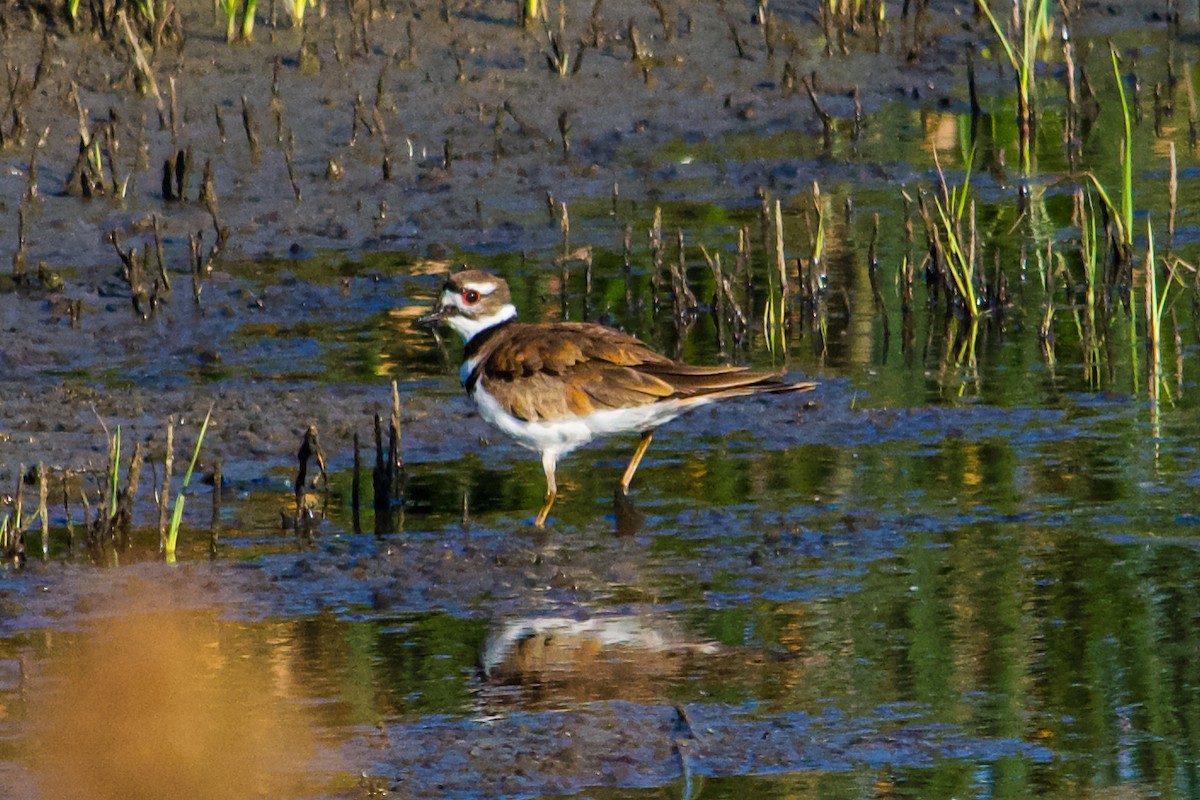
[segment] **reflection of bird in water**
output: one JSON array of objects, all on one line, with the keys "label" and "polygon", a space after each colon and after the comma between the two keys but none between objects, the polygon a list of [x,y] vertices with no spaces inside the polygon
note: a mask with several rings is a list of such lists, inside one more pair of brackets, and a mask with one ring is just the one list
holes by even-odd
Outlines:
[{"label": "reflection of bird in water", "polygon": [[460,334],[467,344],[460,375],[464,386],[479,408],[482,417],[527,448],[540,452],[547,484],[545,500],[534,525],[543,526],[557,493],[555,472],[558,458],[599,436],[638,431],[642,438],[620,482],[620,494],[625,494],[657,427],[685,412],[723,398],[760,393],[804,392],[815,388],[816,383],[791,383],[776,374],[725,366],[692,366],[655,353],[639,340],[614,329],[591,323],[552,322],[536,324],[518,323],[506,281],[481,270],[466,270],[449,276],[436,306],[418,321],[425,324],[443,321]]},{"label": "reflection of bird in water", "polygon": [[491,682],[502,684],[526,684],[553,680],[559,689],[580,700],[660,696],[661,686],[654,688],[658,680],[678,674],[686,665],[688,656],[712,655],[720,649],[712,642],[687,642],[673,620],[662,615],[646,614],[611,614],[582,619],[558,616],[514,618],[505,622],[490,634],[481,657],[483,672]]}]

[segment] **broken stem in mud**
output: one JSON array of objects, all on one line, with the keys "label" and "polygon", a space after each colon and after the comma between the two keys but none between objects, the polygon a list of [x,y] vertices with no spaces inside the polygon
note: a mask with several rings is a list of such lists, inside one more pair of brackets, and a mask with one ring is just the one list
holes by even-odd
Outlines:
[{"label": "broken stem in mud", "polygon": [[275,139],[277,145],[282,145],[284,141],[285,126],[284,119],[284,107],[282,98],[280,94],[279,79],[283,61],[281,56],[276,55],[273,61],[272,83],[270,89],[270,98],[268,106],[275,124]]},{"label": "broken stem in mud", "polygon": [[715,287],[712,309],[716,319],[716,326],[719,356],[724,359],[728,358],[729,347],[727,331],[726,304],[727,286],[722,273],[719,252],[714,256],[710,255],[702,243],[700,246],[701,252],[713,275]]},{"label": "broken stem in mud", "polygon": [[[821,199],[819,183],[814,181],[812,185],[812,205],[817,221],[815,233],[812,233],[812,250],[807,266],[807,278],[801,289],[809,300],[815,300],[827,284],[827,277],[824,265],[825,231],[825,206]],[[852,205],[847,197],[847,228],[850,228],[850,216],[852,212]],[[806,221],[808,216],[806,211]]]},{"label": "broken stem in mud", "polygon": [[775,264],[778,275],[783,302],[785,305],[789,295],[789,287],[787,279],[786,260],[784,246],[783,221],[780,200],[776,199],[773,206],[774,234],[774,244]]},{"label": "broken stem in mud", "polygon": [[214,104],[214,115],[218,138],[223,145],[227,139],[227,134],[223,114],[221,110],[220,104]]},{"label": "broken stem in mud", "polygon": [[[729,31],[730,37],[735,49],[738,59],[747,61],[750,57],[747,53],[741,39],[736,22],[732,16],[727,15],[725,20]],[[631,33],[634,29],[631,21],[630,25]]]},{"label": "broken stem in mud", "polygon": [[374,420],[375,466],[373,473],[373,487],[374,531],[377,536],[382,536],[392,532],[390,495],[389,497],[389,472],[383,444],[383,426],[381,414],[375,413]]},{"label": "broken stem in mud", "polygon": [[683,334],[693,321],[692,311],[697,305],[696,299],[688,284],[687,273],[686,254],[683,230],[680,226],[677,230],[677,260],[671,264],[672,292],[675,322],[680,334],[679,339],[682,340]]},{"label": "broken stem in mud", "polygon": [[178,139],[178,110],[176,76],[172,75],[168,77],[168,91],[170,99],[168,106],[169,110],[168,112],[169,126],[173,143]]},{"label": "broken stem in mud", "polygon": [[69,496],[69,485],[71,480],[72,472],[68,469],[64,469],[62,477],[62,502],[65,521],[66,539],[66,546],[68,550],[73,549],[74,539],[74,527],[72,519]]},{"label": "broken stem in mud", "polygon": [[493,124],[493,150],[492,155],[494,164],[499,163],[505,155],[505,148],[503,142],[503,119],[504,115],[502,106],[497,106],[494,113]]},{"label": "broken stem in mud", "polygon": [[31,203],[40,199],[40,193],[38,183],[38,165],[40,152],[45,146],[48,140],[51,128],[47,126],[34,144],[30,158],[27,179],[26,190],[23,196],[23,200]]},{"label": "broken stem in mud", "polygon": [[[189,248],[191,264],[194,304],[199,305],[203,286],[203,278],[211,268],[214,259],[224,248],[223,238],[227,233],[226,229],[218,227],[216,241],[206,254],[203,251],[203,232],[198,232],[193,235],[189,234]],[[214,215],[214,225],[218,224]]]},{"label": "broken stem in mud", "polygon": [[[175,193],[173,175],[172,163],[171,159],[167,159],[163,162],[161,174],[161,195],[164,202],[170,202],[178,199]],[[91,193],[85,188],[85,196]]]},{"label": "broken stem in mud", "polygon": [[213,477],[212,508],[210,522],[209,556],[216,556],[220,537],[220,518],[222,502],[222,462],[218,460],[214,462]]},{"label": "broken stem in mud", "polygon": [[912,310],[915,272],[914,231],[912,212],[913,201],[907,191],[902,190],[904,229],[904,254],[900,265],[901,303],[901,309],[906,319]]},{"label": "broken stem in mud", "polygon": [[178,150],[174,157],[164,160],[162,169],[161,190],[164,201],[186,201],[191,167],[191,145],[185,149]]},{"label": "broken stem in mud", "polygon": [[983,110],[980,102],[976,76],[974,55],[975,51],[975,47],[971,46],[967,48],[967,74],[968,92],[971,114],[972,126],[976,125],[978,121],[983,117]]},{"label": "broken stem in mud", "polygon": [[171,282],[165,264],[163,241],[161,226],[161,218],[155,213],[152,218],[156,263],[158,270],[158,280],[162,286],[155,293],[166,296],[171,293]]},{"label": "broken stem in mud", "polygon": [[107,238],[114,248],[123,266],[122,276],[129,287],[131,300],[134,311],[143,319],[148,319],[157,306],[157,296],[152,297],[146,288],[144,278],[144,252],[140,253],[133,247],[128,252],[121,249],[116,230],[109,233]]},{"label": "broken stem in mud", "polygon": [[25,252],[26,235],[28,235],[29,212],[32,206],[38,198],[37,181],[37,156],[45,144],[51,130],[47,127],[38,138],[29,156],[29,173],[26,177],[25,191],[20,198],[20,204],[17,208],[17,251],[12,254],[12,278],[23,279],[26,271]]},{"label": "broken stem in mud", "polygon": [[15,491],[13,495],[14,513],[10,526],[10,545],[8,554],[12,557],[17,566],[24,566],[26,556],[25,541],[24,500],[23,496],[24,488],[25,464],[21,463],[18,468]]},{"label": "broken stem in mud", "polygon": [[166,125],[166,106],[153,75],[153,71],[142,50],[137,36],[129,23],[124,9],[118,9],[117,18],[121,24],[132,53],[137,74],[141,76],[146,88],[153,96],[160,119],[160,124]]},{"label": "broken stem in mud", "polygon": [[120,148],[119,129],[119,118],[115,109],[110,109],[109,118],[103,125],[103,130],[105,145],[105,154],[108,167],[110,182],[110,192],[112,196],[119,198],[125,197],[129,176],[123,182],[118,174],[117,156]]},{"label": "broken stem in mud", "polygon": [[295,516],[295,529],[299,534],[301,518],[308,519],[312,517],[312,509],[306,501],[308,482],[308,460],[315,457],[319,471],[318,477],[313,480],[312,487],[316,491],[319,480],[322,491],[328,493],[328,480],[325,457],[320,446],[316,424],[310,424],[306,429],[301,445],[297,453],[298,468],[294,484]]},{"label": "broken stem in mud", "polygon": [[39,462],[37,469],[37,480],[39,492],[39,498],[38,515],[40,520],[42,552],[43,560],[48,559],[49,549],[48,489],[47,472],[44,462]]},{"label": "broken stem in mud", "polygon": [[140,475],[143,462],[143,446],[141,442],[136,442],[133,449],[127,471],[125,487],[120,491],[117,498],[116,511],[111,523],[112,530],[120,535],[120,543],[122,547],[127,546],[132,526],[134,504],[140,483]]},{"label": "broken stem in mud", "polygon": [[1066,26],[1063,27],[1063,52],[1066,80],[1066,119],[1063,134],[1069,164],[1073,171],[1077,160],[1082,153],[1081,112],[1074,57],[1074,48],[1068,34]]},{"label": "broken stem in mud", "polygon": [[284,150],[284,155],[287,173],[294,195],[296,203],[300,203],[302,199],[302,194],[300,185],[297,178],[295,167],[295,153],[296,145],[294,132],[289,130],[287,134],[287,145]]},{"label": "broken stem in mud", "polygon": [[188,191],[193,162],[192,145],[190,144],[176,155],[175,174],[178,200],[187,201]]},{"label": "broken stem in mud", "polygon": [[1163,120],[1170,112],[1168,107],[1169,103],[1165,100],[1163,86],[1161,83],[1156,83],[1154,87],[1153,98],[1154,96],[1154,133],[1156,137],[1163,138]]},{"label": "broken stem in mud", "polygon": [[745,343],[748,326],[746,316],[736,298],[734,287],[737,276],[730,277],[722,267],[719,252],[712,255],[702,245],[701,250],[714,276],[717,286],[715,304],[718,316],[718,334],[724,326],[726,343],[721,346],[725,356],[730,356],[733,350]]},{"label": "broken stem in mud", "polygon": [[246,95],[242,95],[241,99],[243,128],[248,142],[252,164],[257,165],[261,159],[257,117],[254,107],[250,104]]},{"label": "broken stem in mud", "polygon": [[1169,171],[1168,194],[1168,218],[1167,239],[1165,247],[1165,254],[1169,261],[1172,254],[1175,236],[1177,206],[1178,184],[1176,149],[1174,141],[1168,142]]},{"label": "broken stem in mud", "polygon": [[739,287],[745,304],[745,314],[747,319],[754,318],[753,274],[750,230],[748,226],[743,226],[738,229],[738,238],[735,261],[733,280],[735,287]]},{"label": "broken stem in mud", "polygon": [[882,327],[883,347],[886,353],[890,337],[890,328],[886,305],[880,288],[879,269],[878,244],[880,225],[880,216],[877,211],[874,216],[871,237],[868,250],[867,264],[869,284],[871,288],[874,305]]},{"label": "broken stem in mud", "polygon": [[18,211],[17,246],[12,258],[12,277],[16,283],[23,282],[27,274],[26,245],[27,203],[22,198]]},{"label": "broken stem in mud", "polygon": [[403,460],[401,446],[401,407],[397,381],[393,380],[391,386],[392,407],[389,423],[389,448],[388,471],[390,500],[402,500],[403,485]]},{"label": "broken stem in mud", "polygon": [[814,85],[816,81],[816,73],[814,72],[810,80],[810,76],[803,76],[801,80],[814,111],[822,122],[823,130],[823,145],[826,155],[832,150],[834,131],[834,124],[832,116],[823,108],[815,92]]},{"label": "broken stem in mud", "polygon": [[220,223],[218,199],[213,172],[212,159],[207,159],[203,170],[199,195],[199,199],[209,213],[212,223],[215,239],[214,245],[210,256],[210,260],[220,253],[224,252],[228,244],[229,229]]},{"label": "broken stem in mud", "polygon": [[652,226],[648,233],[651,256],[651,281],[652,307],[656,316],[660,308],[662,283],[663,262],[662,217],[661,207],[656,206]]},{"label": "broken stem in mud", "polygon": [[569,163],[571,155],[571,144],[570,135],[572,124],[569,110],[562,110],[558,118],[558,129],[560,134],[562,154],[564,163]]}]

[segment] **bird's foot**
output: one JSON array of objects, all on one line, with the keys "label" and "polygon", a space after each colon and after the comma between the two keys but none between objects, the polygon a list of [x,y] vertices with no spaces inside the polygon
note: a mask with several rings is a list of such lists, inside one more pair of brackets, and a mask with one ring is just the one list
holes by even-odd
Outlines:
[{"label": "bird's foot", "polygon": [[531,522],[523,522],[517,526],[513,533],[517,537],[527,542],[529,546],[537,548],[546,546],[558,536],[558,529],[551,524],[536,525]]},{"label": "bird's foot", "polygon": [[614,493],[614,508],[615,536],[620,537],[627,537],[636,535],[641,532],[644,521],[644,517],[637,509],[627,492],[627,487],[618,486]]}]

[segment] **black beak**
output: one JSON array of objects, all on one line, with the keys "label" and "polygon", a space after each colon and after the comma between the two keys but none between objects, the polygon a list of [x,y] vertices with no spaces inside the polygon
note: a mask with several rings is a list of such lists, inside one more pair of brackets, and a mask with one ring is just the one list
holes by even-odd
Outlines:
[{"label": "black beak", "polygon": [[442,298],[445,292],[453,288],[451,284],[449,272],[436,302],[430,311],[420,317],[416,321],[416,325],[423,327],[434,327],[448,316],[450,315],[450,309],[443,305]]},{"label": "black beak", "polygon": [[416,320],[416,325],[424,327],[433,327],[441,321],[447,316],[446,310],[439,301],[429,312],[423,315]]}]

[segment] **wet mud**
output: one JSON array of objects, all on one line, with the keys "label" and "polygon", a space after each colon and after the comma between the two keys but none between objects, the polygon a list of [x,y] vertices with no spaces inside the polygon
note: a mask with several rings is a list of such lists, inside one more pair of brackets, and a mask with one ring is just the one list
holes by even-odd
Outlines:
[{"label": "wet mud", "polygon": [[[624,227],[662,207],[680,209],[680,226],[753,215],[763,196],[806,192],[813,181],[881,190],[929,177],[928,163],[870,159],[871,142],[914,134],[882,129],[888,108],[962,113],[968,52],[982,37],[969,3],[930,2],[919,24],[889,4],[889,29],[877,53],[865,28],[842,55],[826,56],[815,3],[772,4],[769,27],[751,5],[615,2],[567,8],[563,29],[579,71],[559,77],[545,31],[520,29],[513,2],[334,4],[311,10],[302,30],[261,17],[253,43],[226,44],[207,4],[179,4],[179,33],[150,56],[163,104],[136,92],[128,47],[88,31],[70,36],[26,3],[1,1],[3,58],[31,89],[22,107],[24,135],[0,148],[0,266],[24,262],[28,275],[0,281],[0,479],[7,507],[37,463],[100,495],[113,430],[147,446],[147,485],[159,482],[168,420],[182,452],[213,409],[198,468],[203,481],[220,465],[224,508],[210,509],[211,485],[189,496],[182,563],[159,561],[154,494],[145,487],[135,506],[135,545],[120,552],[61,545],[68,510],[51,499],[54,546],[43,561],[30,531],[28,559],[0,571],[0,783],[8,797],[128,797],[140,780],[201,796],[392,797],[532,797],[679,787],[684,797],[754,793],[736,780],[834,781],[836,797],[951,764],[1088,782],[1091,756],[1054,749],[1071,716],[1033,710],[1016,725],[963,686],[996,670],[971,632],[1021,630],[1042,643],[1068,622],[1099,649],[1109,633],[1054,592],[1127,567],[1170,598],[1199,561],[1184,500],[1196,487],[1187,417],[1168,423],[1152,461],[1094,444],[1147,427],[1125,395],[1059,392],[1055,376],[1010,374],[1008,385],[1045,384],[1051,399],[930,402],[933,369],[911,368],[908,391],[869,373],[848,378],[799,353],[793,363],[758,350],[742,359],[822,380],[804,404],[766,397],[699,412],[660,432],[627,504],[611,493],[632,441],[591,447],[562,461],[557,525],[543,532],[526,526],[543,491],[537,459],[486,427],[456,384],[457,349],[412,326],[451,266],[477,261],[522,280],[525,319],[578,315],[558,253],[583,246],[606,253],[609,288],[618,285]],[[172,723],[201,718],[193,744],[213,760],[95,777],[107,753],[88,750],[64,772],[53,749],[86,737],[90,718],[71,711],[99,694],[115,707],[151,703],[161,714],[121,719],[122,756],[136,767]],[[356,434],[370,483],[373,418],[391,412],[391,380],[399,384],[405,493],[386,536],[355,532],[347,505]],[[83,127],[115,114],[117,188],[84,199],[72,182]],[[298,534],[291,481],[306,428],[317,426],[333,482],[310,528]],[[1074,34],[1097,38],[1161,25],[1158,3],[1085,4]],[[138,297],[110,240],[144,251],[152,287],[156,219],[172,292]],[[633,331],[697,359],[717,360],[712,342],[673,341],[643,302]],[[184,152],[191,161],[181,200],[163,197],[161,168]],[[992,582],[1016,589],[1025,617],[968,587]],[[962,650],[894,655],[932,629]],[[837,123],[838,145],[830,149],[801,77]],[[984,92],[1007,93],[1011,77],[989,61],[978,73]],[[952,626],[922,616],[940,605],[971,610]],[[609,296],[591,310],[621,323],[622,303]],[[875,138],[847,145],[857,114]],[[994,194],[1012,187],[1008,176],[979,179]],[[245,107],[260,143],[255,153],[242,126]],[[254,698],[247,718],[216,713]],[[200,199],[206,162],[216,203]],[[191,658],[198,678],[173,683]],[[198,687],[199,706],[171,700]],[[1159,461],[1186,465],[1162,479]],[[861,677],[885,663],[888,678]]]}]

